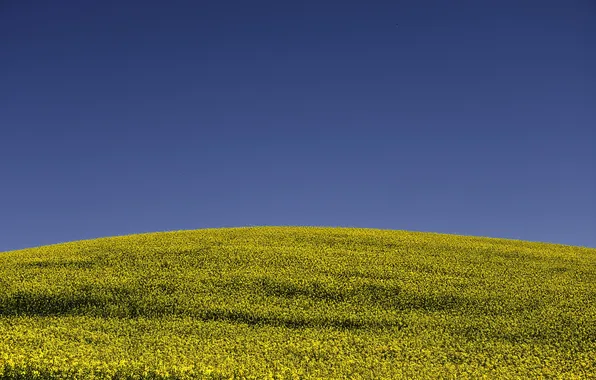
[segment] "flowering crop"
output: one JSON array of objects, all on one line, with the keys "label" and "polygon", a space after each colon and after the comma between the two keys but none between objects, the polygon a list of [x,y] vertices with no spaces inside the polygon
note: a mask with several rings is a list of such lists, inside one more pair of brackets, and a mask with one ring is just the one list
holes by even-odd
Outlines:
[{"label": "flowering crop", "polygon": [[0,253],[0,379],[217,379],[240,378],[266,379],[319,378],[497,378],[542,377],[587,378],[596,372],[596,249],[511,240],[372,229],[300,227],[251,227],[168,232],[96,239]]}]

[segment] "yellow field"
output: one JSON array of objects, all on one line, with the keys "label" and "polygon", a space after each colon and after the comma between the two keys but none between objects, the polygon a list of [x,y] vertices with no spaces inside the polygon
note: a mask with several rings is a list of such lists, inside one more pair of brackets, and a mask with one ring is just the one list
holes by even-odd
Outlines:
[{"label": "yellow field", "polygon": [[372,379],[421,378],[588,378],[596,373],[596,249],[510,240],[373,229],[297,227],[253,227],[155,233],[89,240],[0,253],[0,379],[94,379],[354,378]]}]

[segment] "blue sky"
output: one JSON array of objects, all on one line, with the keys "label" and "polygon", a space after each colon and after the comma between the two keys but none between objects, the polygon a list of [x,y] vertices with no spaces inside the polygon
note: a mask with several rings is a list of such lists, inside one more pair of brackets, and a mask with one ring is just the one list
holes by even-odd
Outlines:
[{"label": "blue sky", "polygon": [[89,238],[145,232],[245,225],[319,225],[399,229],[511,238],[596,247],[596,6],[592,0],[522,1],[242,1],[25,1],[7,0],[0,7],[0,251]]}]

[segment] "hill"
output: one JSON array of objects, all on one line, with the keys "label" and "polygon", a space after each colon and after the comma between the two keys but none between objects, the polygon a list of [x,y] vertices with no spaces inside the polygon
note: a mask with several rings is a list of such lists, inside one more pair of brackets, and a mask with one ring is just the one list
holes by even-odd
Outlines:
[{"label": "hill", "polygon": [[172,378],[442,378],[446,377],[479,378],[551,377],[586,378],[596,373],[596,249],[501,239],[374,229],[302,227],[250,227],[155,233],[95,239],[0,253],[0,378]]}]

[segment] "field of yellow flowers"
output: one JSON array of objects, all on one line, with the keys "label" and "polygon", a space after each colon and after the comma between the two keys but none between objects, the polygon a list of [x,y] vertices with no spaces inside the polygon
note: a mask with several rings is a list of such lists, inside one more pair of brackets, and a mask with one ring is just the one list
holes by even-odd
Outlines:
[{"label": "field of yellow flowers", "polygon": [[0,253],[0,379],[238,379],[327,378],[376,379],[422,378],[588,378],[596,373],[596,249],[510,240],[388,230],[309,227],[245,227],[143,234],[75,242]]}]

